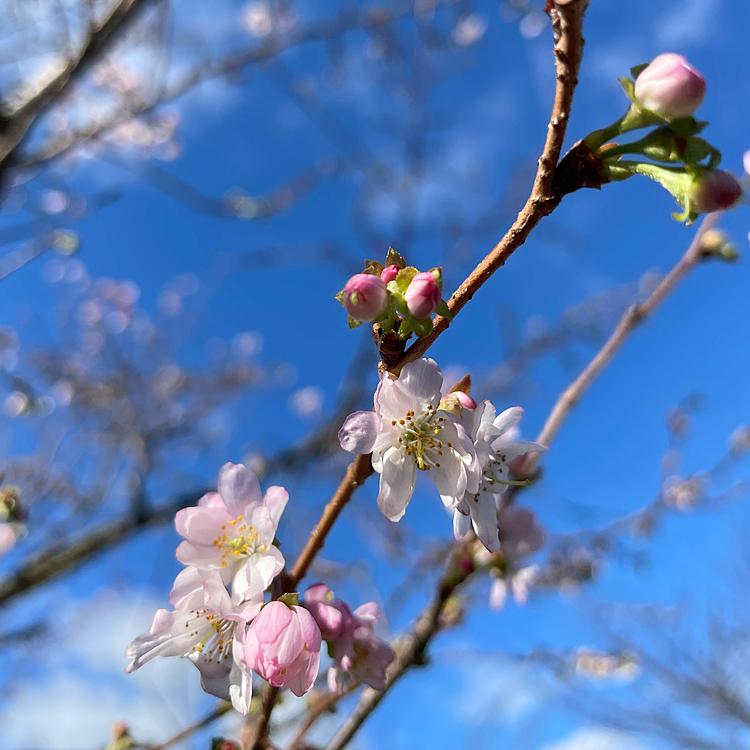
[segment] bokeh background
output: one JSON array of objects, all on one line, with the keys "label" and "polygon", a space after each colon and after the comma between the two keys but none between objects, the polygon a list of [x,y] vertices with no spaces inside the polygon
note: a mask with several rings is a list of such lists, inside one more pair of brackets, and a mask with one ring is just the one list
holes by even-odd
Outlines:
[{"label": "bokeh background", "polygon": [[[367,258],[383,259],[390,244],[420,269],[442,264],[447,296],[501,237],[526,199],[545,134],[554,84],[551,28],[540,1],[163,0],[143,3],[121,31],[42,109],[1,169],[0,258],[0,466],[5,484],[20,487],[21,539],[0,561],[0,744],[7,750],[94,750],[108,746],[113,723],[124,720],[144,747],[165,740],[215,707],[186,660],[163,660],[126,677],[124,648],[166,602],[175,573],[173,511],[211,487],[224,461],[247,462],[269,483],[285,484],[292,496],[279,533],[284,551],[293,559],[347,465],[334,435],[348,412],[369,406],[376,381],[376,354],[366,327],[352,332],[334,295]],[[745,422],[750,421],[750,271],[745,259],[750,216],[743,205],[720,219],[741,254],[739,263],[702,263],[631,339],[574,410],[543,462],[543,475],[519,497],[547,529],[547,544],[533,559],[545,583],[531,586],[527,603],[489,609],[490,579],[479,575],[462,595],[460,617],[431,645],[428,663],[399,682],[354,742],[359,748],[543,748],[547,750],[643,750],[667,747],[742,748],[750,742],[750,643],[748,639],[747,478]],[[628,305],[643,299],[686,249],[695,230],[672,221],[673,199],[655,183],[639,178],[570,195],[484,287],[430,351],[451,381],[471,372],[475,398],[525,407],[524,435],[534,438],[559,394],[603,343]],[[621,116],[627,103],[616,78],[665,50],[682,53],[708,78],[708,92],[699,116],[711,122],[705,136],[724,153],[723,167],[742,177],[750,116],[746,35],[750,10],[741,0],[591,1],[585,24],[586,48],[566,145]],[[429,597],[453,524],[427,482],[417,492],[402,523],[391,525],[376,510],[377,482],[359,489],[331,535],[310,579],[324,578],[351,602],[380,601],[394,635],[408,626]],[[91,13],[102,19],[118,3],[65,0],[4,0],[0,5],[0,90],[6,116],[44,87],[83,45]],[[238,729],[231,714],[177,746],[197,750]],[[278,743],[290,736],[306,704],[289,698],[276,713]],[[310,738],[323,746],[345,714],[322,718]]]}]

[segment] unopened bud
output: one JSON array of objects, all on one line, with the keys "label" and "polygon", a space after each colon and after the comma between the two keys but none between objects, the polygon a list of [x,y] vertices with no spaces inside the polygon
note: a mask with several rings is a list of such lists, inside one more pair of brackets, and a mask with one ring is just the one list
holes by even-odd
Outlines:
[{"label": "unopened bud", "polygon": [[690,208],[697,213],[705,213],[729,209],[739,201],[743,193],[742,184],[731,174],[722,170],[714,169],[709,169],[702,172],[699,177],[694,183],[692,192],[690,196]]},{"label": "unopened bud", "polygon": [[681,56],[673,53],[666,53],[658,56],[639,74],[635,82],[635,97],[644,108],[669,120],[690,116],[696,111],[702,102],[706,91],[706,82],[702,75]]},{"label": "unopened bud", "polygon": [[401,269],[398,265],[393,264],[384,268],[380,275],[381,279],[387,284],[391,281],[395,280],[398,274]]},{"label": "unopened bud", "polygon": [[388,296],[385,283],[380,277],[372,274],[358,274],[351,277],[344,288],[344,304],[349,314],[356,320],[373,322],[385,312],[388,302]]},{"label": "unopened bud", "polygon": [[431,271],[416,274],[409,285],[404,296],[410,314],[417,318],[426,318],[436,310],[441,300],[442,293],[435,275]]}]

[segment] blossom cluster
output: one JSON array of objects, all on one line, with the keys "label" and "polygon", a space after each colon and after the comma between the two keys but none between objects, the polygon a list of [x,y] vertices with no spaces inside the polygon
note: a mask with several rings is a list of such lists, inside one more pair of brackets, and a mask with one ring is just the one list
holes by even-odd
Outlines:
[{"label": "blossom cluster", "polygon": [[390,248],[384,265],[376,261],[368,260],[364,271],[351,277],[345,286],[336,296],[349,314],[349,324],[352,329],[364,322],[377,323],[382,335],[394,330],[400,339],[405,340],[413,333],[420,337],[427,336],[432,330],[431,315],[435,313],[451,318],[450,310],[442,298],[442,268],[434,268],[426,272],[419,272],[417,268],[408,265],[400,254]]},{"label": "blossom cluster", "polygon": [[511,474],[511,464],[517,457],[546,449],[538,443],[518,440],[516,427],[523,417],[522,407],[512,407],[498,414],[489,399],[477,404],[468,393],[458,390],[444,395],[442,372],[433,359],[421,359],[404,366],[398,379],[382,376],[374,397],[374,411],[359,411],[349,416],[339,432],[340,445],[347,451],[363,454],[372,453],[372,466],[380,475],[378,503],[381,510],[391,521],[398,521],[403,516],[413,493],[419,470],[428,473],[434,482],[445,506],[454,511],[454,532],[457,539],[462,538],[472,526],[477,536],[489,551],[494,552],[501,548],[498,513],[503,493],[509,485],[527,483],[514,480]]},{"label": "blossom cluster", "polygon": [[[364,605],[352,613],[343,601],[333,599],[328,588],[319,583],[308,590],[302,607],[297,594],[288,594],[275,601],[265,602],[267,591],[286,563],[275,543],[276,530],[289,497],[284,487],[272,486],[262,495],[257,477],[243,465],[227,464],[220,470],[218,491],[205,494],[196,506],[180,510],[175,517],[176,530],[184,539],[177,548],[176,556],[185,566],[175,579],[170,598],[173,610],[159,609],[149,630],[136,637],[126,650],[130,662],[125,671],[130,673],[157,656],[178,656],[188,658],[200,671],[203,690],[230,702],[240,712],[248,714],[252,695],[252,671],[276,687],[286,687],[299,697],[310,689],[318,675],[322,639],[327,640],[334,659],[330,682],[335,688],[353,677],[375,686],[383,684],[386,668],[394,656],[389,646],[371,631],[380,614],[375,602]],[[337,628],[332,626],[331,607],[342,613]]]}]

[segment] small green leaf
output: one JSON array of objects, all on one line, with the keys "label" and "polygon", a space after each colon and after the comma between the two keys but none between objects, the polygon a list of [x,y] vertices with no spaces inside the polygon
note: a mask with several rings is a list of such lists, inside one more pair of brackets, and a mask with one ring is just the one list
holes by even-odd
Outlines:
[{"label": "small green leaf", "polygon": [[409,318],[412,328],[418,337],[422,338],[427,336],[432,333],[433,327],[432,320],[429,318],[413,318]]},{"label": "small green leaf", "polygon": [[406,267],[406,262],[404,258],[396,251],[390,246],[386,258],[385,266],[395,265],[402,269]]},{"label": "small green leaf", "polygon": [[339,301],[342,306],[345,306],[345,290],[343,289],[335,295],[335,299]]},{"label": "small green leaf", "polygon": [[450,321],[453,317],[447,304],[442,298],[436,310],[436,314],[440,315]]},{"label": "small green leaf", "polygon": [[291,593],[286,593],[279,597],[278,601],[282,602],[288,606],[299,606],[299,592],[289,592]]},{"label": "small green leaf", "polygon": [[634,80],[642,73],[644,69],[648,67],[649,63],[644,63],[631,67],[630,71],[631,75]]},{"label": "small green leaf", "polygon": [[358,320],[354,318],[350,315],[348,318],[349,329],[353,329],[357,328],[361,326],[363,321]]},{"label": "small green leaf", "polygon": [[396,284],[398,289],[402,294],[405,293],[413,278],[417,275],[418,271],[419,270],[414,267],[409,266],[400,270],[395,280],[388,284]]}]

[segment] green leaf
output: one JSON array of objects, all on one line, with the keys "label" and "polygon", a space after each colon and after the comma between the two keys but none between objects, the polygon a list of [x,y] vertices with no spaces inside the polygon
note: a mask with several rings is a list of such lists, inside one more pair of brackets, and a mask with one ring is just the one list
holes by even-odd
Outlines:
[{"label": "green leaf", "polygon": [[631,67],[630,71],[631,75],[634,80],[642,73],[644,69],[648,67],[649,63],[644,63]]},{"label": "green leaf", "polygon": [[339,301],[341,305],[345,307],[345,290],[343,289],[335,295],[335,299]]},{"label": "green leaf", "polygon": [[390,287],[390,284],[395,284],[398,290],[403,294],[405,293],[413,278],[417,275],[418,271],[419,270],[414,267],[409,266],[400,270],[397,276],[388,286]]},{"label": "green leaf", "polygon": [[447,304],[442,298],[436,310],[436,314],[440,315],[450,321],[453,317]]},{"label": "green leaf", "polygon": [[362,273],[367,274],[380,276],[383,270],[383,266],[380,262],[371,260],[365,260],[366,266]]},{"label": "green leaf", "polygon": [[421,338],[425,337],[432,333],[433,327],[432,320],[429,318],[416,318],[410,317],[409,320],[412,328],[417,336]]},{"label": "green leaf", "polygon": [[356,319],[349,315],[348,319],[349,329],[353,329],[357,328],[361,326],[363,321],[356,320]]},{"label": "green leaf", "polygon": [[406,267],[406,262],[404,258],[396,251],[390,246],[386,258],[385,266],[395,265],[402,269]]},{"label": "green leaf", "polygon": [[282,602],[288,606],[299,606],[299,592],[290,592],[286,593],[279,597],[278,601]]},{"label": "green leaf", "polygon": [[411,324],[412,318],[405,318],[401,320],[398,331],[398,338],[401,340],[407,340],[413,331]]}]

